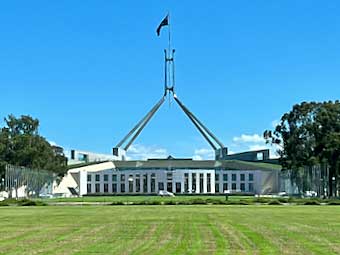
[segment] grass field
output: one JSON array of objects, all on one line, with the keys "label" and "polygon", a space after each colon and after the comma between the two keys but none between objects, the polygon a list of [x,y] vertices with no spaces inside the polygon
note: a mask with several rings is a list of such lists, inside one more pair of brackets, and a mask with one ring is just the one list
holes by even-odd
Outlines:
[{"label": "grass field", "polygon": [[340,254],[340,207],[331,206],[205,206],[58,206],[36,207],[6,207],[0,208],[0,254]]}]

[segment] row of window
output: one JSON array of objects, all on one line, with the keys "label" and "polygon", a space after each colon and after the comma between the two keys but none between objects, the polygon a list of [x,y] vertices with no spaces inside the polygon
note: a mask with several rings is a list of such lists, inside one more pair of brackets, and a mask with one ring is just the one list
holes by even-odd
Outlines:
[{"label": "row of window", "polygon": [[[215,176],[215,180],[217,183],[220,179],[220,175],[223,175],[223,182],[228,182],[228,179],[230,174],[220,174],[216,173]],[[239,177],[240,181],[246,181],[246,175],[245,173],[241,173],[240,175],[239,173]],[[254,181],[254,175],[253,173],[249,173],[248,176],[248,181]],[[231,180],[233,181],[237,181],[237,174],[233,173],[234,174],[231,174]]]},{"label": "row of window", "polygon": [[[237,183],[231,183],[231,187],[228,187],[228,183],[223,183],[223,190],[220,191],[220,187],[219,183],[215,183],[215,193],[224,193],[226,191],[230,190],[234,191],[238,191],[237,187]],[[247,191],[246,188],[246,183],[240,183],[240,186],[239,191],[244,192],[254,192],[254,184],[252,183],[248,183]],[[232,189],[229,189],[230,188]]]},{"label": "row of window", "polygon": [[[254,184],[252,183],[248,183],[247,191],[246,188],[246,184],[244,183],[240,183],[240,188],[238,189],[242,192],[254,192]],[[220,191],[220,187],[219,183],[215,183],[215,193],[223,193],[228,190],[229,190],[228,183],[223,183],[223,190]],[[120,191],[121,193],[130,192],[128,193],[133,193],[133,184],[129,183],[127,192],[126,190],[125,187],[125,183],[121,183],[120,186]],[[118,188],[117,183],[112,183],[111,187],[112,187],[110,192],[114,193],[118,193]],[[101,192],[100,187],[100,183],[96,183],[94,186],[95,188],[94,192],[96,193],[100,193]],[[108,183],[104,183],[103,188],[103,192],[108,194],[109,190],[109,185]],[[181,191],[181,183],[176,183],[176,193],[180,193]],[[92,184],[88,182],[87,187],[87,193],[92,193]],[[237,191],[237,184],[235,183],[231,183],[231,187],[230,187],[232,191]],[[158,190],[164,190],[164,183],[159,181],[158,186]],[[171,192],[173,191],[172,188],[172,183],[170,182],[168,183],[167,184],[167,190]],[[153,194],[155,191],[155,182],[151,182],[151,190],[150,190]],[[136,185],[136,189],[135,192],[142,192],[141,191],[140,186]],[[144,193],[148,193],[147,187],[145,184],[143,188]],[[211,192],[210,188],[210,184],[208,185],[207,186],[207,193]],[[201,184],[200,182],[200,191],[203,192],[203,183]],[[189,192],[189,189],[186,189],[186,184],[185,186],[185,192]],[[192,192],[195,192],[195,189],[193,189]],[[196,186],[192,187],[196,189]]]},{"label": "row of window", "polygon": [[[217,183],[220,179],[220,175],[223,175],[223,182],[228,182],[228,177],[230,174],[220,174],[216,173],[215,176],[215,180]],[[245,181],[246,179],[246,174],[244,173],[240,173],[242,174],[239,174],[240,181]],[[254,174],[249,172],[248,177],[248,181],[254,181]],[[95,175],[95,179],[96,183],[101,181],[101,177],[100,173]],[[108,173],[103,175],[104,182],[108,182],[109,181],[109,177]],[[233,181],[237,181],[237,174],[233,173],[234,174],[231,174],[231,180]],[[117,182],[117,175],[113,174],[111,178],[112,178],[112,182]],[[92,181],[92,175],[88,173],[87,177],[87,181],[90,182]],[[172,173],[167,173],[167,180],[172,180]],[[123,174],[122,173],[120,181],[123,182],[125,181],[125,175]],[[196,181],[196,173],[192,173],[192,174],[193,183],[195,179]],[[136,174],[136,179],[140,178],[140,174]],[[207,177],[209,181],[210,179],[210,175],[208,172]],[[151,174],[151,178],[155,178],[155,174]],[[144,179],[147,179],[147,174],[144,174]],[[189,173],[185,173],[185,177],[187,177]],[[203,174],[200,174],[200,178],[203,178]],[[134,175],[130,175],[129,179],[134,177],[132,176]]]}]

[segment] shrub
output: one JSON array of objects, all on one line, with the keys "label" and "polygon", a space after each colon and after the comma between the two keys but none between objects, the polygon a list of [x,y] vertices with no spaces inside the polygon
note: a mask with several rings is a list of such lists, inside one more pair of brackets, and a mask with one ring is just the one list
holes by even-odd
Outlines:
[{"label": "shrub", "polygon": [[329,205],[340,205],[340,200],[331,200],[326,204]]},{"label": "shrub", "polygon": [[273,200],[269,201],[268,205],[282,205],[282,203],[278,200]]},{"label": "shrub", "polygon": [[153,200],[149,201],[145,201],[147,202],[144,204],[149,205],[162,205],[162,202],[157,200]]},{"label": "shrub", "polygon": [[111,205],[125,205],[124,202],[120,201],[114,201],[116,202],[112,202]]},{"label": "shrub", "polygon": [[164,201],[164,205],[176,205],[176,202],[172,200],[167,200],[169,201]]},{"label": "shrub", "polygon": [[206,200],[205,200],[198,198],[197,199],[193,199],[191,202],[191,204],[200,205],[202,205],[207,204]]},{"label": "shrub", "polygon": [[311,201],[306,201],[302,204],[307,205],[320,205],[320,202],[319,202],[315,200],[309,200]]}]

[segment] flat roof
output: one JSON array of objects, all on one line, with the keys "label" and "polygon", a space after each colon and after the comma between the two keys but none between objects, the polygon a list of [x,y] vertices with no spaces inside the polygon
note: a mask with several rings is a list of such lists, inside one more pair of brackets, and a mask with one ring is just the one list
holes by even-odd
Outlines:
[{"label": "flat roof", "polygon": [[281,170],[281,166],[274,164],[259,162],[253,162],[237,160],[199,160],[177,159],[159,159],[155,160],[153,159],[151,160],[139,160],[117,161],[113,161],[113,163],[118,170],[133,169],[215,169],[238,170]]}]

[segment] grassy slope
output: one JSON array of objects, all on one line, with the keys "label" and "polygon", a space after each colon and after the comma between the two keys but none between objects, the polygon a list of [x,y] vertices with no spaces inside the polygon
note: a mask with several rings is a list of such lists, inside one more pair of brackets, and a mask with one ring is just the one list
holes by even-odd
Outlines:
[{"label": "grassy slope", "polygon": [[327,254],[340,253],[340,220],[339,207],[301,206],[151,206],[86,206],[54,207],[50,206],[29,208],[21,207],[0,208],[0,220],[1,224],[0,241],[0,254],[153,254]]}]

